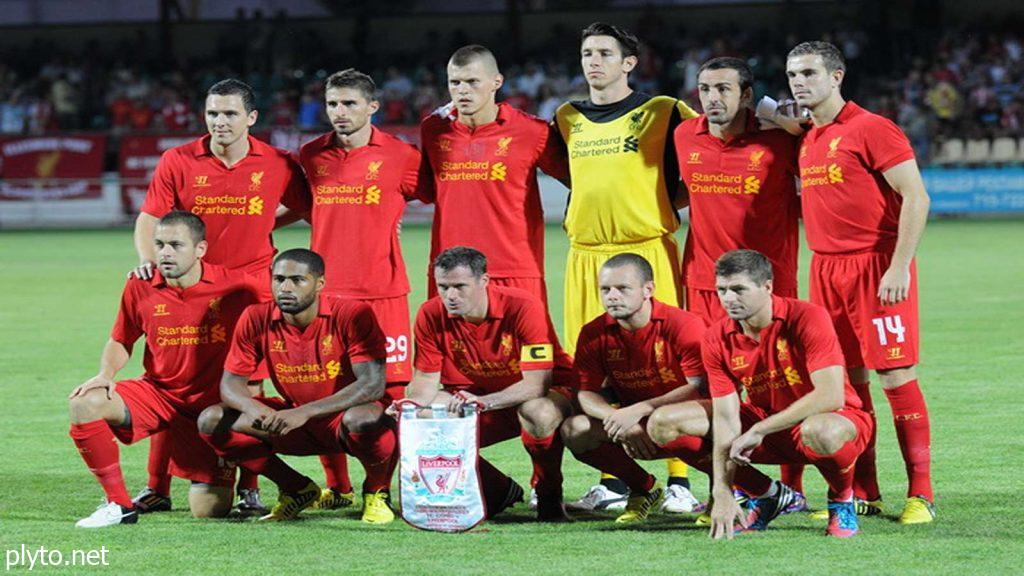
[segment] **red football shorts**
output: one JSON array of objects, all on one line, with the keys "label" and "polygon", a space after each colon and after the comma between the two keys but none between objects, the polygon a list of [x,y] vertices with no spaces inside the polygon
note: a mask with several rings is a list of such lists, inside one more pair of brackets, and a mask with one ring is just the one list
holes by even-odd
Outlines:
[{"label": "red football shorts", "polygon": [[[701,317],[708,326],[726,317],[726,313],[715,290],[707,290],[685,287],[685,309]],[[777,290],[773,292],[782,297],[797,298],[797,289],[791,290]]]},{"label": "red football shorts", "polygon": [[[802,440],[801,427],[797,426],[765,436],[761,444],[751,453],[751,461],[763,464],[809,464],[814,456]],[[872,435],[873,425],[870,415],[862,410],[854,408],[843,408],[833,413],[843,417],[853,423],[857,431],[856,437],[842,448],[858,455],[864,451]],[[769,415],[765,410],[747,403],[741,403],[740,414],[743,432],[747,431],[756,423],[766,419]]]},{"label": "red football shorts", "polygon": [[169,470],[172,475],[216,486],[232,486],[235,478],[235,466],[220,459],[209,445],[200,438],[196,421],[198,414],[206,406],[182,407],[173,396],[146,380],[137,379],[118,381],[114,390],[124,401],[131,417],[130,428],[112,427],[115,436],[125,444],[131,444],[161,431],[166,431],[171,454]]},{"label": "red football shorts", "polygon": [[[281,454],[305,456],[347,452],[346,447],[339,437],[345,412],[343,411],[332,416],[307,420],[305,425],[282,436],[273,436],[269,441],[272,450],[276,453]],[[295,407],[284,399],[277,397],[256,398],[256,400],[276,410],[285,410]],[[391,403],[379,399],[378,403],[384,408]]]},{"label": "red football shorts", "polygon": [[405,384],[411,380],[412,372],[412,364],[411,357],[412,341],[410,327],[408,297],[403,295],[390,298],[368,299],[362,301],[370,306],[374,313],[380,326],[386,337],[387,349],[386,380],[388,384],[397,383]]},{"label": "red football shorts", "polygon": [[810,281],[810,301],[825,307],[832,318],[848,368],[864,367],[877,370],[907,367],[918,364],[919,346],[919,326],[916,263],[912,261],[910,269],[910,288],[908,298],[898,304],[887,306],[882,305],[877,295],[879,283],[891,260],[891,254],[864,253],[851,255],[814,255],[812,259]]}]

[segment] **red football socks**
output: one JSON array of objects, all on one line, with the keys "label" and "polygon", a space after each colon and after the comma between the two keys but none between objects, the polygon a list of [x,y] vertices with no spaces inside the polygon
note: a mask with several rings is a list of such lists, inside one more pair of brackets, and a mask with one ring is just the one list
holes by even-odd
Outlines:
[{"label": "red football socks", "polygon": [[559,497],[562,493],[563,476],[561,468],[564,449],[560,434],[557,430],[546,438],[536,438],[523,429],[521,439],[526,450],[530,455],[533,465],[533,475],[536,480],[534,486],[539,497]]},{"label": "red football socks", "polygon": [[258,481],[258,475],[244,468],[239,468],[239,474],[236,486],[236,491],[247,490],[256,490],[259,488]]},{"label": "red football socks", "polygon": [[649,491],[655,483],[655,477],[650,474],[635,461],[626,454],[622,447],[616,444],[605,442],[592,450],[574,455],[580,461],[591,466],[600,471],[614,476],[624,481],[633,493],[644,493]]},{"label": "red football socks", "polygon": [[327,486],[340,492],[347,493],[352,492],[352,486],[348,471],[347,456],[343,453],[335,454],[324,454],[319,457],[322,466],[324,470]]},{"label": "red football socks", "polygon": [[877,423],[870,388],[870,382],[852,384],[862,403],[862,409],[870,415],[873,426],[872,433],[867,446],[863,453],[858,457],[854,470],[853,490],[855,497],[870,501],[878,500],[881,496],[877,478],[876,457]]},{"label": "red football socks", "polygon": [[119,446],[107,422],[103,420],[96,420],[91,422],[79,424],[71,424],[69,434],[90,471],[94,474],[105,492],[108,502],[114,502],[126,508],[132,508],[133,504],[126,487],[119,460]]},{"label": "red football socks", "polygon": [[780,467],[780,481],[784,484],[797,491],[803,493],[803,487],[802,482],[805,465],[801,464],[782,464]]},{"label": "red football socks", "polygon": [[167,433],[159,432],[149,437],[149,450],[147,470],[149,477],[146,485],[158,494],[164,496],[170,496],[171,476],[168,471],[170,460],[170,444]]},{"label": "red football socks", "polygon": [[356,433],[348,432],[346,442],[353,456],[359,459],[367,473],[363,485],[363,493],[372,493],[381,490],[389,490],[394,469],[397,463],[397,437],[392,427],[382,426],[381,428],[368,432]]},{"label": "red football socks", "polygon": [[905,463],[909,481],[908,496],[922,496],[931,502],[934,498],[930,475],[930,428],[928,410],[917,380],[912,380],[896,388],[884,390],[891,406],[897,436]]}]

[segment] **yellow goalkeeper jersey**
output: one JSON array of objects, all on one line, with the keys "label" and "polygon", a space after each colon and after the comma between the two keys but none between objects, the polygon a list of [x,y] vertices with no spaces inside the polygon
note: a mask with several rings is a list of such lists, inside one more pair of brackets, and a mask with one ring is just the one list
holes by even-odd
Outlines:
[{"label": "yellow goalkeeper jersey", "polygon": [[673,142],[673,130],[683,120],[697,115],[686,104],[674,98],[634,92],[622,101],[607,105],[594,105],[588,101],[564,103],[556,112],[555,123],[568,151],[571,187],[564,227],[571,242],[584,245],[614,244],[640,242],[676,232],[680,221],[672,203],[678,190],[679,173]]}]

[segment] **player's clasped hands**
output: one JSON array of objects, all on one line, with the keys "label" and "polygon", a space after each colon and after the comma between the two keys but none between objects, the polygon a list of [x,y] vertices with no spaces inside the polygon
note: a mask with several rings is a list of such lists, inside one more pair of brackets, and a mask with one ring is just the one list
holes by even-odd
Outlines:
[{"label": "player's clasped hands", "polygon": [[107,377],[102,375],[96,375],[74,389],[68,398],[73,398],[77,396],[83,396],[91,390],[97,388],[105,388],[108,400],[111,398],[111,393],[115,386],[114,381]]},{"label": "player's clasped hands", "polygon": [[637,426],[643,417],[642,413],[635,409],[636,405],[617,409],[603,421],[604,430],[611,440],[618,442],[622,441],[628,431]]},{"label": "player's clasped hands", "polygon": [[253,428],[263,431],[271,435],[283,435],[304,425],[310,418],[302,408],[295,408],[277,411],[268,408],[257,417],[253,417]]},{"label": "player's clasped hands", "polygon": [[637,424],[627,431],[619,442],[629,457],[636,459],[651,459],[655,458],[658,452],[658,448],[649,437],[643,427]]},{"label": "player's clasped hands", "polygon": [[710,513],[711,519],[710,537],[717,539],[725,538],[731,540],[734,536],[736,524],[746,529],[748,525],[746,513],[736,501],[732,494],[728,492],[721,494],[716,492]]}]

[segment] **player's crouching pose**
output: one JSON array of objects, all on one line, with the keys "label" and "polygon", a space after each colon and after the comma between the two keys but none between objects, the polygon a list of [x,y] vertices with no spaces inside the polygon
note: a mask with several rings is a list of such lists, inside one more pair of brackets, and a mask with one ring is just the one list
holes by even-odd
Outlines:
[{"label": "player's crouching pose", "polygon": [[[193,481],[188,500],[194,517],[224,516],[230,511],[235,468],[223,465],[196,433],[196,418],[203,409],[218,401],[218,383],[236,321],[247,306],[257,301],[257,287],[251,277],[200,261],[207,249],[204,224],[199,217],[183,211],[173,211],[158,220],[153,238],[157,268],[150,280],[129,279],[123,293],[118,316],[101,358],[99,374],[76,388],[70,396],[70,434],[84,461],[103,487],[108,501],[75,526],[88,528],[137,523],[138,512],[126,490],[115,437],[128,445],[161,431],[167,431],[173,450],[172,472]],[[136,379],[114,382],[115,375],[128,363],[133,344],[145,334],[144,374]]]},{"label": "player's crouching pose", "polygon": [[[453,247],[439,254],[432,266],[439,295],[421,305],[414,328],[416,347],[413,376],[405,397],[422,405],[445,403],[451,413],[457,413],[466,402],[477,402],[480,412],[480,447],[484,447],[519,436],[533,462],[535,489],[538,497],[537,518],[542,521],[566,521],[562,500],[562,463],[563,446],[558,431],[563,419],[572,413],[571,393],[565,389],[571,367],[554,354],[557,344],[550,333],[543,304],[537,297],[520,289],[495,286],[489,282],[486,256],[473,248]],[[478,459],[487,515],[492,517],[523,498],[523,488],[483,458]],[[442,382],[441,366],[446,361],[470,381],[469,385]]]},{"label": "player's crouching pose", "polygon": [[[772,295],[772,264],[763,254],[750,250],[737,250],[725,254],[716,262],[716,290],[728,315],[709,329],[702,344],[712,400],[678,404],[661,408],[652,414],[648,430],[653,440],[700,469],[707,469],[709,457],[713,466],[712,537],[732,537],[735,521],[747,530],[762,530],[789,505],[794,492],[775,481],[756,491],[743,488],[751,497],[743,511],[733,497],[732,487],[739,472],[752,470],[751,464],[815,464],[827,482],[829,523],[825,533],[837,537],[855,536],[859,528],[853,500],[853,466],[871,438],[873,423],[846,377],[842,352],[828,313],[818,305]],[[740,401],[740,389],[746,392],[746,401]]]},{"label": "player's crouching pose", "polygon": [[[646,431],[646,419],[657,407],[699,398],[706,383],[701,354],[701,342],[705,327],[703,321],[693,314],[655,300],[654,272],[650,263],[638,254],[624,253],[612,257],[602,267],[599,274],[599,291],[606,312],[583,327],[576,349],[575,370],[579,385],[578,400],[584,413],[567,419],[561,427],[564,442],[579,460],[623,480],[631,490],[625,511],[616,520],[619,524],[643,521],[662,498],[663,490],[660,484],[634,460],[671,457],[652,442]],[[610,403],[605,393],[612,395],[619,403],[618,408]]]},{"label": "player's crouching pose", "polygon": [[[275,482],[280,490],[277,504],[262,520],[288,520],[316,502],[322,493],[316,483],[284,463],[276,454],[317,455],[346,452],[358,458],[367,472],[363,487],[363,522],[388,523],[395,518],[389,504],[390,482],[396,460],[393,420],[384,415],[385,338],[369,306],[361,302],[320,296],[324,285],[324,263],[320,256],[307,249],[292,249],[277,256],[272,269],[272,289],[275,301],[252,306],[242,315],[224,369],[220,390],[223,403],[209,407],[199,416],[199,433],[222,457]],[[269,366],[271,379],[281,398],[252,398],[246,389],[246,376],[264,359]]]}]

